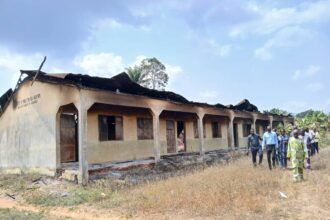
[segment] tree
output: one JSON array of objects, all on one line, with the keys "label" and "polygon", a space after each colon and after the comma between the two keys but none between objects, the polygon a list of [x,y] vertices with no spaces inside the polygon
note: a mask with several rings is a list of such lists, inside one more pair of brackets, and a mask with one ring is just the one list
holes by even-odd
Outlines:
[{"label": "tree", "polygon": [[296,122],[300,127],[307,128],[316,128],[326,130],[328,127],[330,123],[329,116],[324,113],[325,112],[319,111],[310,110],[303,112],[296,115]]},{"label": "tree", "polygon": [[145,87],[153,89],[164,90],[168,82],[169,78],[167,73],[166,72],[166,67],[156,58],[145,58],[141,63],[142,74],[143,76],[144,81],[141,85],[145,86]]},{"label": "tree", "polygon": [[268,111],[265,111],[265,113],[269,113],[278,115],[282,115],[287,116],[291,114],[285,110],[280,109],[276,108],[274,108]]},{"label": "tree", "polygon": [[134,67],[130,67],[126,68],[127,73],[131,80],[136,83],[139,84],[143,84],[145,80],[144,81],[144,77],[141,66],[139,66],[135,65]]}]

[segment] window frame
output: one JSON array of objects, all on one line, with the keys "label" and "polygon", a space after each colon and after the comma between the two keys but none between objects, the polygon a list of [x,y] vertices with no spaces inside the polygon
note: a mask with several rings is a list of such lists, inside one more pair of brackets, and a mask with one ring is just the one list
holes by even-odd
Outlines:
[{"label": "window frame", "polygon": [[242,128],[243,126],[243,130],[242,134],[243,132],[243,137],[248,137],[250,133],[251,127],[252,129],[252,124],[248,123],[243,123]]},{"label": "window frame", "polygon": [[[113,141],[120,141],[124,140],[124,127],[123,116],[113,115],[109,115],[102,114],[98,115],[98,126],[99,140],[100,142]],[[113,121],[114,125],[112,128],[109,121]],[[113,133],[111,136],[112,129],[114,129]]]},{"label": "window frame", "polygon": [[[153,120],[152,118],[144,117],[137,117],[137,140],[150,140],[154,139],[153,134]],[[146,126],[151,126],[149,127],[144,127]],[[142,124],[142,127],[138,127],[141,126]]]},{"label": "window frame", "polygon": [[[212,134],[212,138],[222,138],[221,123],[218,121],[213,121],[211,122]],[[217,125],[216,126],[216,127],[213,126]]]}]

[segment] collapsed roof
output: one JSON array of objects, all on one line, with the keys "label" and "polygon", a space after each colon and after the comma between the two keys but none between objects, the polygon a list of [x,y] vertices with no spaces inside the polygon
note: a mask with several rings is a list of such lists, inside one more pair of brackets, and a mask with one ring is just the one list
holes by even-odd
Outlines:
[{"label": "collapsed roof", "polygon": [[13,90],[11,89],[8,90],[8,91],[3,94],[0,98],[0,113],[2,113],[4,111],[5,107],[5,106],[10,99],[11,95],[13,94]]},{"label": "collapsed roof", "polygon": [[237,104],[233,106],[229,106],[229,108],[236,110],[243,111],[255,112],[259,112],[257,107],[249,102],[247,99],[243,99],[242,101]]},{"label": "collapsed roof", "polygon": [[[37,81],[54,83],[57,84],[67,84],[74,85],[80,87],[96,89],[117,92],[117,91],[128,94],[144,96],[152,98],[176,102],[186,104],[190,104],[202,106],[206,106],[224,109],[229,109],[241,111],[258,112],[258,108],[252,104],[246,99],[243,100],[236,105],[230,105],[226,106],[221,104],[211,105],[206,103],[192,102],[188,100],[184,97],[180,95],[173,92],[165,91],[160,91],[146,88],[132,81],[126,73],[121,73],[111,78],[98,77],[80,74],[74,74],[70,73],[62,74],[49,74],[40,71],[36,79]],[[1,109],[4,109],[6,104],[9,100],[13,92],[16,92],[10,89],[1,97],[0,101],[0,105]],[[27,75],[22,81],[29,81],[34,79],[37,71],[33,70],[21,70],[21,73]]]},{"label": "collapsed roof", "polygon": [[[151,98],[168,100],[181,103],[189,103],[189,101],[182,96],[178,94],[172,92],[166,91],[160,91],[146,88],[130,80],[129,76],[125,73],[119,74],[111,78],[98,77],[86,75],[78,74],[47,74],[41,71],[40,74],[37,78],[38,81],[44,81],[65,84],[72,84],[81,87],[91,88],[103,90],[116,92],[117,91],[128,94],[146,96]],[[34,76],[36,71],[21,71],[29,76],[24,80],[31,80]]]}]

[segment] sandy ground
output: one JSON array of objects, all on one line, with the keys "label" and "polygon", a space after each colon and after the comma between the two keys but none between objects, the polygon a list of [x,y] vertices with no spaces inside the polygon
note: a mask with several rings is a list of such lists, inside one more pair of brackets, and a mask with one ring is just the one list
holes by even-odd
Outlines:
[{"label": "sandy ground", "polygon": [[6,199],[2,198],[0,201],[0,208],[9,209],[16,209],[20,211],[36,212],[40,212],[45,214],[48,216],[52,216],[60,218],[84,219],[98,220],[102,220],[115,219],[113,220],[122,219],[127,219],[123,217],[118,217],[121,215],[109,210],[97,210],[93,208],[85,206],[81,206],[72,208],[59,207],[53,208],[55,207],[49,207],[45,208],[45,207],[36,206],[20,203],[14,200],[10,199]]}]

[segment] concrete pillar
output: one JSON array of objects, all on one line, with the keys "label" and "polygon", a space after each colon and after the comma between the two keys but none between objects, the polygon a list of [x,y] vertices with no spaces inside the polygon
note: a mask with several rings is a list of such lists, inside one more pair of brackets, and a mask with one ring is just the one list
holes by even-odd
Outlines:
[{"label": "concrete pillar", "polygon": [[257,117],[254,113],[252,116],[252,127],[255,131],[257,134],[256,127],[256,123]]},{"label": "concrete pillar", "polygon": [[230,145],[230,149],[233,150],[234,150],[235,146],[234,133],[234,114],[231,114],[229,117],[229,126],[228,130],[229,128]]},{"label": "concrete pillar", "polygon": [[272,130],[273,128],[273,116],[269,116],[269,125],[271,128]]},{"label": "concrete pillar", "polygon": [[284,129],[289,123],[287,120],[287,119],[284,118],[282,122],[283,122]]},{"label": "concrete pillar", "polygon": [[82,92],[81,90],[80,92],[80,100],[78,110],[78,135],[79,155],[79,173],[78,180],[79,184],[86,185],[88,184],[89,176],[88,171],[87,150],[87,109]]},{"label": "concrete pillar", "polygon": [[199,147],[200,155],[203,156],[205,151],[204,142],[204,130],[203,126],[204,128],[203,119],[205,114],[203,113],[199,113],[197,114],[198,118],[198,131],[199,143]]},{"label": "concrete pillar", "polygon": [[153,130],[154,148],[154,152],[155,162],[161,161],[160,160],[160,146],[161,148],[160,139],[160,121],[159,117],[162,111],[161,109],[152,109],[151,112],[152,112],[153,122]]}]

